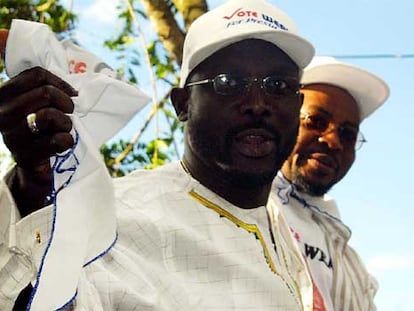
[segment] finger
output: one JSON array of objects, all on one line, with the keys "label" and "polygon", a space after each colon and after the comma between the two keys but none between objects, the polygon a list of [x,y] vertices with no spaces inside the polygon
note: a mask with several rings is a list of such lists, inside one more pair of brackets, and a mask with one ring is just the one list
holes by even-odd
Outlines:
[{"label": "finger", "polygon": [[31,134],[31,140],[27,136],[25,140],[11,139],[12,135],[5,135],[3,138],[6,145],[9,149],[13,150],[13,155],[17,165],[23,168],[32,168],[49,159],[50,157],[67,150],[72,147],[74,142],[71,134],[67,133],[55,133],[52,135],[41,135],[43,134],[35,135]]},{"label": "finger", "polygon": [[36,111],[36,124],[38,128],[40,133],[44,135],[52,135],[59,132],[70,132],[72,128],[72,122],[70,117],[59,110],[55,108],[46,108]]},{"label": "finger", "polygon": [[6,132],[10,130],[21,120],[26,117],[29,113],[36,112],[44,108],[52,107],[59,110],[63,113],[72,113],[74,108],[72,100],[68,95],[57,88],[53,86],[48,85],[46,86],[42,86],[9,100],[7,103],[0,104],[0,129],[2,132]]},{"label": "finger", "polygon": [[50,144],[53,155],[57,153],[60,153],[65,151],[73,147],[74,143],[74,140],[71,134],[67,133],[63,133],[61,132],[59,133],[55,133],[55,134],[51,136]]},{"label": "finger", "polygon": [[[40,110],[36,113],[30,113],[35,116],[31,123],[27,118],[29,115],[19,120],[14,126],[7,130],[3,130],[2,135],[7,138],[9,150],[13,153],[14,149],[13,147],[19,142],[26,143],[30,143],[34,136],[51,136],[57,133],[69,133],[72,128],[72,122],[69,116],[54,108],[47,108]],[[14,139],[17,143],[13,143]]]},{"label": "finger", "polygon": [[77,96],[77,91],[69,84],[57,76],[46,70],[40,67],[35,67],[26,70],[20,73],[20,74],[4,83],[0,89],[0,97],[2,100],[2,102],[6,102],[12,98],[32,90],[46,85],[50,85],[61,90],[63,92],[69,97],[73,96]]},{"label": "finger", "polygon": [[34,134],[29,127],[25,118],[18,123],[9,131],[3,133],[3,139],[5,144],[12,153],[19,166],[27,168],[34,167],[38,163],[46,160],[57,153],[62,152],[73,146],[73,139],[70,133],[72,126],[71,118],[55,108],[45,108],[37,112],[35,116],[36,127],[40,130]]}]

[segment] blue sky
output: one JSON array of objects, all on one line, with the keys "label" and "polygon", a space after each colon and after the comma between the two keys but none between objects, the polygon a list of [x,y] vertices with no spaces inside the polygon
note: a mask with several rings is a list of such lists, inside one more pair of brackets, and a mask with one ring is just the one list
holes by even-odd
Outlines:
[{"label": "blue sky", "polygon": [[[400,55],[414,54],[414,42],[412,34],[414,27],[414,1],[364,0],[337,1],[319,0],[308,1],[298,0],[270,0],[275,4],[288,13],[298,24],[300,33],[314,44],[319,55],[342,56],[387,54],[396,56],[389,58],[355,58],[341,59],[366,69],[382,77],[388,84],[391,90],[391,95],[386,104],[362,124],[361,128],[368,141],[358,153],[356,162],[344,180],[330,192],[337,199],[344,221],[353,231],[351,243],[358,251],[370,270],[377,278],[380,284],[380,289],[377,295],[376,302],[379,311],[396,311],[413,310],[411,299],[414,295],[414,204],[409,195],[414,185],[413,179],[414,170],[409,160],[414,152],[414,132],[411,125],[414,115],[414,104],[410,101],[414,72],[414,58],[396,57]],[[73,9],[80,16],[80,23],[76,35],[81,44],[98,54],[110,64],[116,67],[115,60],[101,48],[103,40],[114,33],[119,24],[116,20],[115,7],[117,0],[75,0]],[[121,132],[125,139],[129,139],[134,130]],[[223,2],[210,0],[210,9]],[[139,116],[133,122],[145,118]]]}]

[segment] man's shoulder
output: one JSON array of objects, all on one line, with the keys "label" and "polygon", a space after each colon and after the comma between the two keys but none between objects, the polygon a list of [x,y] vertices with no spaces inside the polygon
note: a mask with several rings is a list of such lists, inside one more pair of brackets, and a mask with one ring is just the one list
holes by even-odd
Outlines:
[{"label": "man's shoulder", "polygon": [[[327,194],[320,196],[312,196],[308,194],[298,190],[286,179],[280,171],[279,171],[273,182],[272,186],[271,197],[275,200],[277,205],[282,205],[282,209],[283,208],[288,205],[292,205],[298,204],[302,206],[306,206],[311,207],[313,211],[336,219],[340,219],[340,214],[337,205],[336,201],[334,198]],[[292,197],[294,202],[292,204]]]},{"label": "man's shoulder", "polygon": [[161,197],[167,194],[171,195],[176,194],[185,193],[186,189],[190,187],[191,179],[183,170],[179,163],[174,162],[155,169],[149,170],[141,169],[133,172],[123,177],[114,179],[114,184],[116,196],[122,200],[131,197],[135,200],[146,201]]}]

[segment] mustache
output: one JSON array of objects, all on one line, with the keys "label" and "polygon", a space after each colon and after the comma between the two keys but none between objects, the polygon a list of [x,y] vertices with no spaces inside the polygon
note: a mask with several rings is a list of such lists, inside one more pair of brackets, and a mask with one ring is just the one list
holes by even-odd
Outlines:
[{"label": "mustache", "polygon": [[332,149],[327,146],[329,145],[323,144],[319,144],[318,147],[311,148],[311,153],[323,153],[331,157],[336,159],[336,157],[337,151]]},{"label": "mustache", "polygon": [[305,153],[309,156],[315,153],[325,154],[327,156],[333,159],[333,160],[338,168],[340,164],[339,165],[340,162],[338,158],[338,153],[339,155],[340,151],[331,149],[325,144],[320,144],[316,147],[311,148]]},{"label": "mustache", "polygon": [[277,142],[277,144],[280,140],[280,135],[279,131],[275,127],[271,125],[260,121],[255,121],[257,122],[253,122],[246,124],[236,126],[229,130],[226,134],[226,141],[229,142],[233,139],[240,133],[247,130],[256,129],[262,129],[268,132],[273,136],[273,140]]}]

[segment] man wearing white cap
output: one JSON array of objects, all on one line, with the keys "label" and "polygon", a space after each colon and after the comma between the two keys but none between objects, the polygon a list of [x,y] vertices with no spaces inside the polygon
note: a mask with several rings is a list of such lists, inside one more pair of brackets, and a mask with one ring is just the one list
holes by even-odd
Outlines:
[{"label": "man wearing white cap", "polygon": [[378,77],[364,70],[328,57],[315,57],[311,63],[305,70],[302,78],[304,102],[300,112],[300,125],[298,139],[292,153],[281,169],[273,184],[272,195],[284,213],[293,235],[296,239],[309,268],[314,284],[314,298],[322,310],[375,310],[373,299],[377,289],[376,281],[369,274],[356,253],[348,244],[351,233],[350,229],[341,221],[335,201],[326,195],[329,189],[344,177],[355,160],[355,152],[366,141],[359,129],[360,123],[384,103],[390,93],[387,85]]},{"label": "man wearing white cap", "polygon": [[[185,41],[180,88],[173,89],[171,97],[179,119],[186,122],[185,149],[182,161],[151,171],[138,171],[126,177],[114,180],[114,217],[107,217],[113,207],[111,202],[98,201],[101,211],[56,239],[54,235],[66,220],[58,215],[71,213],[70,203],[74,197],[85,195],[80,183],[73,184],[70,177],[60,190],[50,185],[48,157],[70,147],[68,156],[83,160],[76,152],[76,142],[66,125],[72,121],[67,114],[74,109],[70,96],[76,96],[67,84],[48,72],[35,67],[18,75],[0,88],[0,120],[11,116],[18,121],[0,125],[2,134],[17,163],[13,177],[8,184],[11,191],[4,185],[0,188],[0,232],[7,232],[6,237],[0,244],[0,306],[10,309],[20,290],[31,282],[34,288],[29,303],[30,310],[218,310],[313,310],[312,284],[301,255],[283,217],[268,199],[273,179],[294,146],[297,135],[302,97],[299,92],[301,72],[313,57],[314,50],[311,44],[298,35],[293,21],[283,12],[263,0],[232,0],[198,18],[190,28]],[[78,251],[70,253],[66,247],[78,236],[84,246],[85,257]],[[94,241],[101,236],[107,238],[112,233],[112,239],[105,249],[98,248]],[[85,242],[80,234],[89,227],[98,227],[99,231]],[[67,169],[76,180],[79,167],[76,163]],[[87,187],[94,189],[97,199],[102,195],[100,185],[96,183]],[[47,195],[51,195],[53,204],[46,207],[41,206]],[[53,177],[63,168],[52,166]],[[88,184],[89,174],[80,179]],[[81,209],[78,218],[85,220]],[[70,268],[64,264],[70,260]],[[116,231],[111,231],[115,222]]]}]

